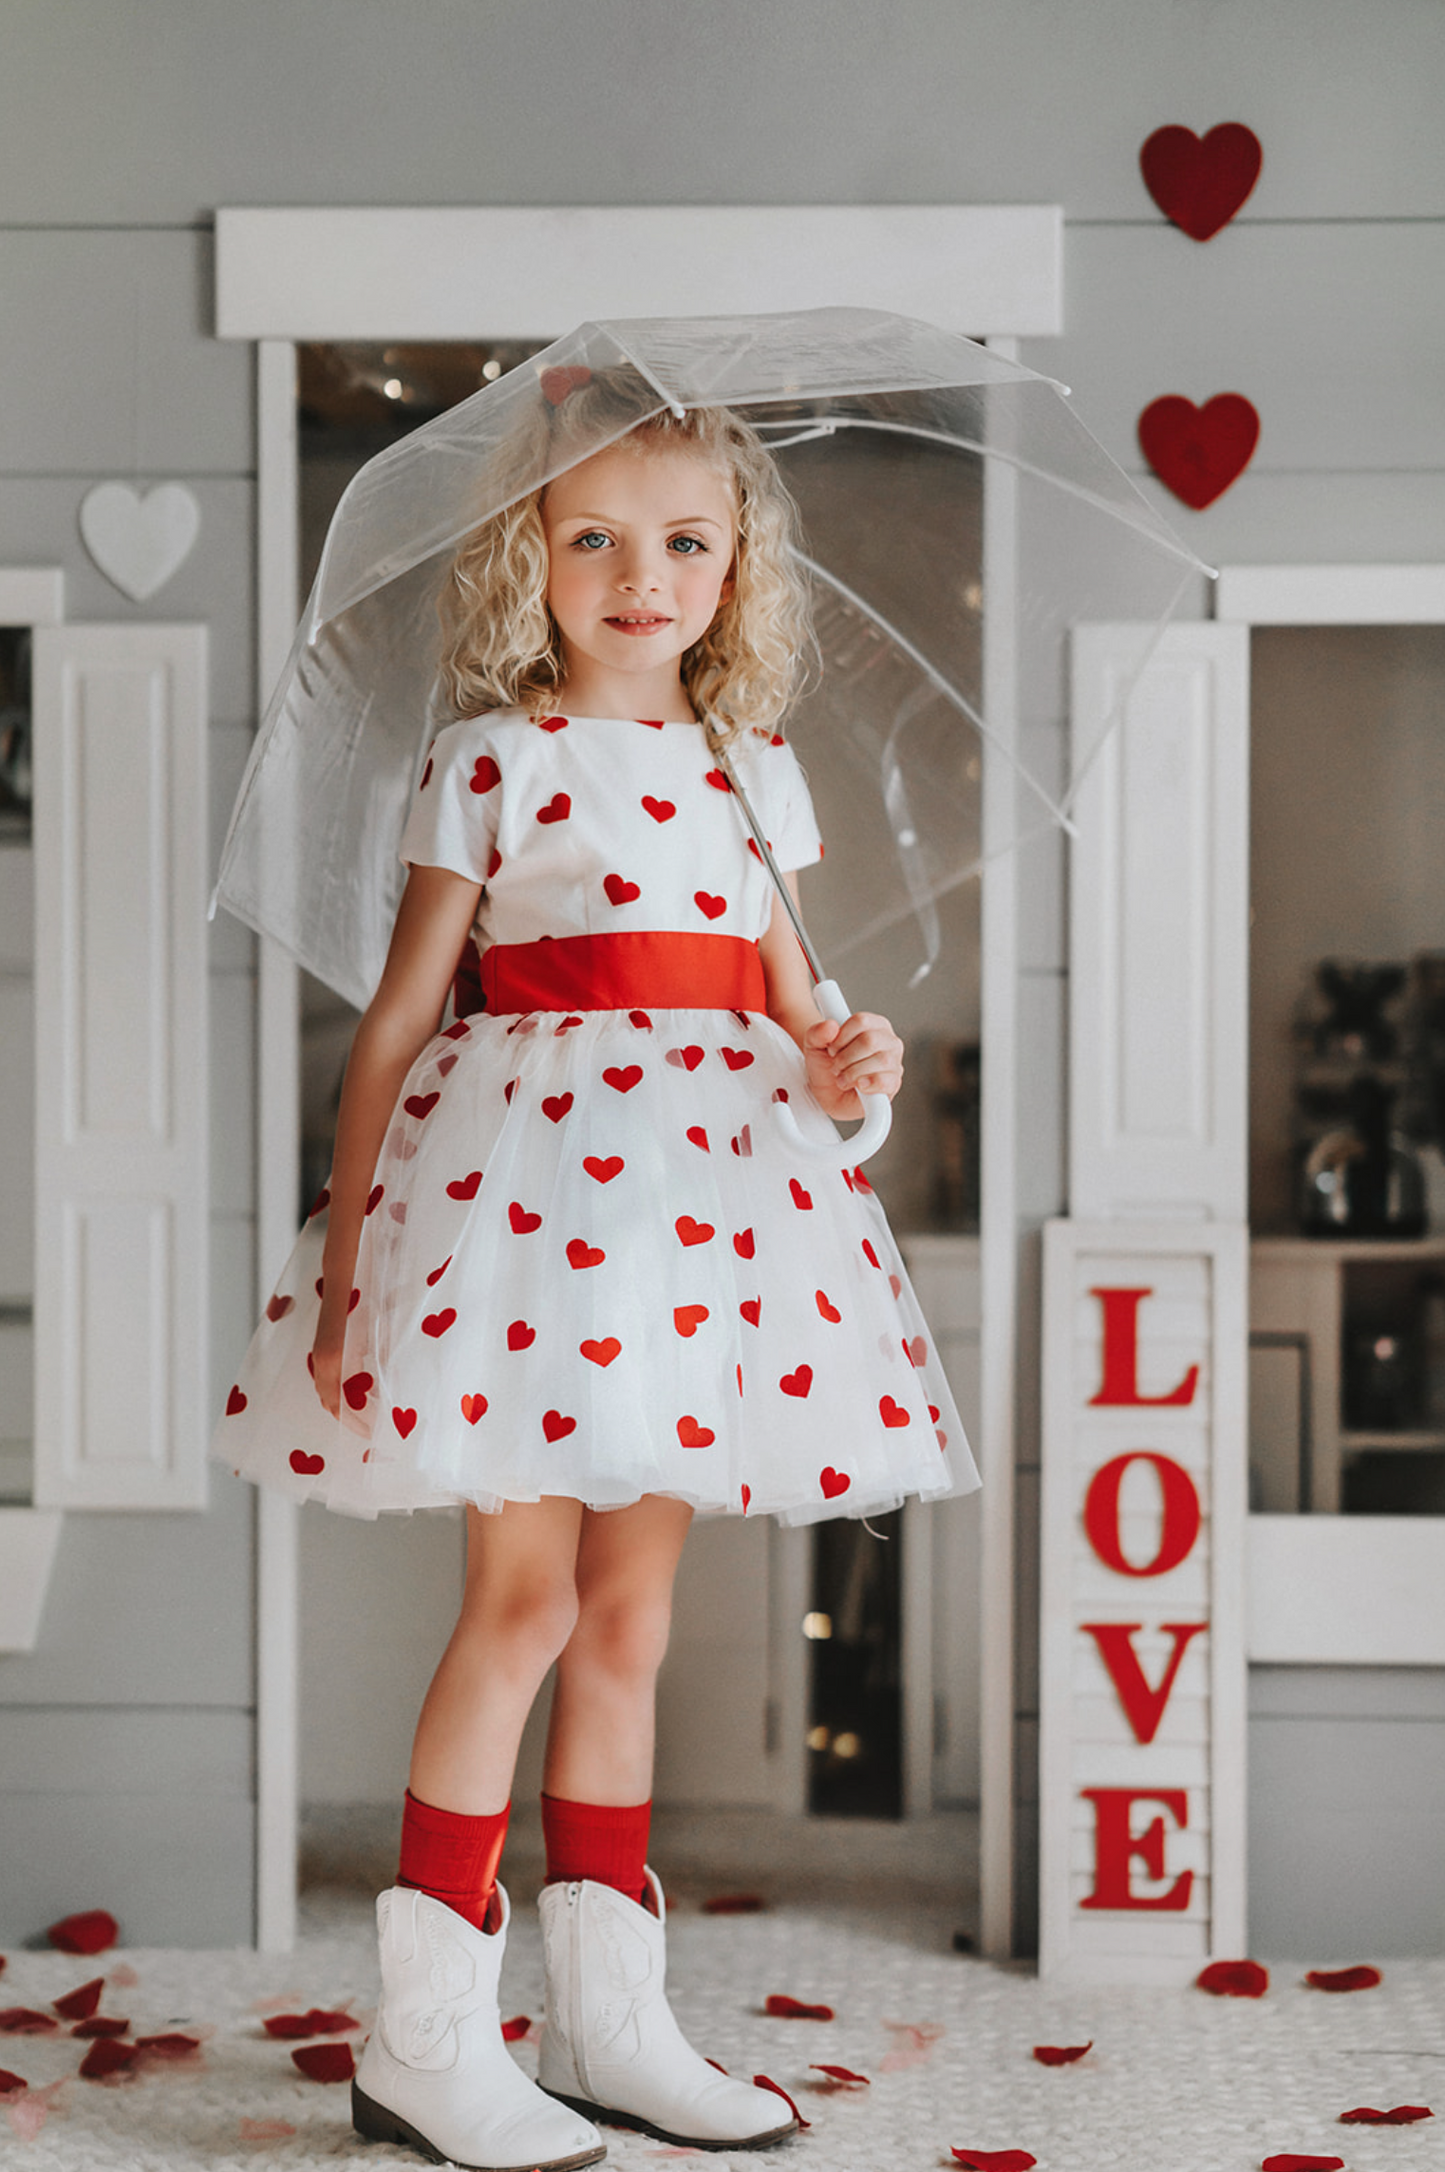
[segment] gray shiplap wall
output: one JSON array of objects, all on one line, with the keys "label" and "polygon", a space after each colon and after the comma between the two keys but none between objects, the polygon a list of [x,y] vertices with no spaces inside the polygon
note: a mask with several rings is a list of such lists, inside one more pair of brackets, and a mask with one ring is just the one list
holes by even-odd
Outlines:
[{"label": "gray shiplap wall", "polygon": [[[681,12],[668,0],[410,0],[64,0],[10,0],[0,106],[0,562],[65,564],[73,617],[140,616],[83,559],[74,514],[90,481],[135,470],[190,479],[205,522],[196,554],[147,612],[211,625],[217,820],[238,769],[251,721],[253,446],[249,359],[210,340],[209,217],[224,203],[1061,202],[1066,212],[1067,333],[1025,356],[1076,386],[1079,408],[1117,458],[1138,472],[1133,418],[1159,392],[1245,391],[1262,409],[1264,432],[1252,470],[1213,510],[1191,517],[1158,493],[1205,557],[1236,560],[1445,558],[1445,424],[1437,397],[1445,354],[1445,22],[1436,0],[1153,0],[903,1],[887,12],[858,0],[723,0]],[[219,1714],[245,1739],[250,1709],[250,1503],[222,1484],[205,1519],[71,1518],[38,1654],[0,1662],[0,1789],[50,1803],[0,1859],[26,1869],[0,1891],[0,1937],[32,1929],[81,1838],[116,1834],[126,1771],[207,1772],[240,1819],[246,1761],[205,1732]],[[1032,1638],[1037,1471],[1036,1226],[1063,1205],[1064,933],[1057,853],[1021,858],[1026,937],[1021,991],[1025,1295],[1021,1364],[1020,1789],[1030,1815],[1036,1666]],[[251,948],[243,933],[221,921],[214,930],[216,1368],[222,1384],[248,1329],[251,1234]],[[1202,248],[1163,225],[1138,182],[1137,145],[1164,121],[1204,127],[1244,118],[1265,142],[1265,175],[1242,220]],[[199,1904],[179,1929],[161,1914],[141,1817],[134,1846],[108,1851],[133,1936],[222,1936]],[[141,1730],[95,1725],[95,1769],[74,1763],[70,1721],[95,1707],[160,1715],[176,1746],[200,1710],[196,1757],[140,1749]],[[194,1881],[244,1936],[249,1876],[239,1838]],[[1021,1853],[1020,1924],[1029,1933],[1033,1864]]]}]

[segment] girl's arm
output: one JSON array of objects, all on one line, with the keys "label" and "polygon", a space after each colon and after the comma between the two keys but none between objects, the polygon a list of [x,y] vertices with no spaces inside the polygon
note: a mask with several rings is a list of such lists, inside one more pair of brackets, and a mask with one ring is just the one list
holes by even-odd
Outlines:
[{"label": "girl's arm", "polygon": [[[813,999],[811,975],[781,900],[775,899],[770,926],[758,945],[766,982],[768,1014],[793,1036],[804,1054],[810,1091],[830,1116],[847,1120],[864,1114],[858,1090],[894,1097],[903,1077],[903,1045],[887,1020],[876,1014],[854,1013],[841,1025],[821,1018]],[[797,886],[794,874],[784,877],[796,904]]]},{"label": "girl's arm", "polygon": [[481,885],[447,869],[415,865],[409,873],[380,984],[357,1029],[347,1065],[338,1118],[323,1266],[323,1296],[312,1356],[317,1394],[334,1417],[340,1413],[343,1340],[365,1208],[388,1125],[403,1082],[418,1054],[438,1029],[459,956],[475,918]]}]

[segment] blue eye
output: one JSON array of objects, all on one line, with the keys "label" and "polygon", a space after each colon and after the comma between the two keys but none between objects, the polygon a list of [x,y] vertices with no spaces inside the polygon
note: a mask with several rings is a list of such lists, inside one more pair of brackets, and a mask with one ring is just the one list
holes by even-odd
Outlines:
[{"label": "blue eye", "polygon": [[681,535],[671,539],[670,547],[680,555],[693,555],[705,552],[707,547],[700,538],[687,535]]},{"label": "blue eye", "polygon": [[589,551],[606,546],[610,539],[606,534],[600,531],[590,531],[574,539],[576,547]]}]

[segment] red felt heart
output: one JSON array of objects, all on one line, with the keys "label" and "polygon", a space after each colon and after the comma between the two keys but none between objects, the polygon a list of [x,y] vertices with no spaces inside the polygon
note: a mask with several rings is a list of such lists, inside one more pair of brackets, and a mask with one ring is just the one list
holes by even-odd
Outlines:
[{"label": "red felt heart", "polygon": [[740,1258],[751,1259],[755,1256],[755,1240],[753,1228],[750,1228],[734,1234],[733,1245],[736,1253]]},{"label": "red felt heart", "polygon": [[427,1286],[435,1286],[450,1265],[453,1255],[448,1255],[447,1259],[436,1269],[431,1271],[426,1277]]},{"label": "red felt heart", "polygon": [[747,1322],[755,1327],[760,1325],[761,1298],[754,1299],[742,1301],[739,1308],[741,1316]]},{"label": "red felt heart", "polygon": [[1084,2057],[1092,2047],[1092,2039],[1086,2044],[1066,2047],[1046,2045],[1033,2046],[1033,2058],[1047,2067],[1057,2067],[1076,2062]]},{"label": "red felt heart", "polygon": [[676,807],[673,802],[657,798],[646,794],[641,800],[641,805],[654,821],[660,824],[669,821],[675,817]]},{"label": "red felt heart", "polygon": [[585,1156],[583,1162],[584,1170],[599,1183],[605,1184],[611,1181],[621,1172],[625,1165],[624,1158],[618,1154],[607,1157]]},{"label": "red felt heart", "polygon": [[88,2019],[97,2012],[106,1979],[102,1977],[93,1979],[52,2002],[55,2012],[67,2020],[78,2021]]},{"label": "red felt heart", "polygon": [[395,1201],[390,1206],[389,1211],[391,1219],[398,1224],[404,1224],[407,1218],[408,1209],[405,1201]]},{"label": "red felt heart", "polygon": [[542,1420],[545,1437],[550,1444],[571,1434],[576,1428],[576,1419],[562,1414],[553,1408],[545,1413]]},{"label": "red felt heart", "polygon": [[666,1060],[671,1065],[684,1068],[690,1072],[696,1069],[704,1059],[705,1052],[701,1046],[690,1045],[686,1047],[672,1049],[666,1052]]},{"label": "red felt heart", "polygon": [[290,1467],[297,1475],[308,1476],[318,1475],[325,1467],[325,1458],[319,1455],[311,1455],[298,1449],[291,1451],[289,1458]]},{"label": "red felt heart", "polygon": [[661,730],[666,729],[666,719],[638,719],[637,721],[645,728]]},{"label": "red felt heart", "polygon": [[605,1369],[620,1353],[622,1346],[617,1337],[608,1337],[600,1340],[585,1340],[579,1346],[580,1354],[589,1361]]},{"label": "red felt heart", "polygon": [[1354,2123],[1376,2125],[1404,2125],[1416,2123],[1434,2117],[1431,2109],[1422,2105],[1398,2105],[1389,2110],[1381,2110],[1371,2107],[1358,2107],[1340,2115],[1340,2123]]},{"label": "red felt heart", "polygon": [[794,2018],[824,2021],[831,2021],[835,2018],[833,2008],[824,2004],[810,2004],[784,1994],[770,1994],[765,1999],[764,2012],[767,2016],[778,2018]]},{"label": "red felt heart", "polygon": [[690,1339],[702,1323],[710,1316],[708,1307],[704,1305],[695,1304],[675,1307],[673,1315],[676,1332],[685,1339]]},{"label": "red felt heart", "polygon": [[469,781],[471,791],[479,795],[489,792],[500,782],[501,772],[495,760],[490,756],[483,756],[475,762],[472,776]]},{"label": "red felt heart", "polygon": [[355,2072],[355,2063],[351,2047],[344,2043],[327,2043],[302,2046],[292,2051],[291,2060],[298,2070],[308,2078],[319,2083],[343,2083],[351,2080]]},{"label": "red felt heart", "polygon": [[603,1079],[610,1087],[622,1094],[629,1092],[639,1083],[643,1075],[642,1066],[634,1064],[623,1067],[609,1067],[603,1071]]},{"label": "red felt heart", "polygon": [[900,1297],[903,1283],[897,1274],[890,1272],[888,1278],[891,1293],[895,1299]]},{"label": "red felt heart", "polygon": [[720,1052],[729,1071],[737,1071],[752,1065],[755,1059],[753,1053],[747,1050],[736,1050],[725,1046]]},{"label": "red felt heart", "polygon": [[726,911],[727,901],[724,896],[710,894],[700,890],[694,894],[694,901],[708,920],[714,920]]},{"label": "red felt heart", "polygon": [[1262,147],[1255,133],[1240,122],[1216,124],[1202,139],[1185,126],[1169,125],[1152,132],[1140,149],[1140,166],[1148,191],[1166,217],[1197,241],[1206,241],[1231,221],[1251,194],[1262,167]]},{"label": "red felt heart", "polygon": [[424,1119],[437,1104],[440,1098],[439,1091],[434,1090],[428,1094],[408,1096],[403,1104],[405,1112],[417,1119]]},{"label": "red felt heart", "polygon": [[891,1429],[909,1426],[910,1416],[907,1410],[898,1405],[891,1396],[886,1395],[880,1399],[879,1408],[880,1416],[885,1427]]},{"label": "red felt heart", "polygon": [[1268,1972],[1263,1966],[1251,1960],[1222,1960],[1208,1965],[1196,1978],[1196,1987],[1219,1996],[1262,1997],[1268,1989]]},{"label": "red felt heart", "polygon": [[550,733],[555,733],[568,727],[570,721],[567,717],[555,715],[538,719],[539,728]]},{"label": "red felt heart", "polygon": [[518,1320],[509,1324],[507,1331],[507,1345],[509,1350],[516,1351],[529,1348],[535,1339],[535,1330],[524,1320]]},{"label": "red felt heart", "polygon": [[483,1172],[475,1169],[466,1178],[449,1182],[446,1187],[447,1195],[457,1201],[469,1201],[475,1198],[482,1181]]},{"label": "red felt heart", "polygon": [[247,1398],[238,1385],[233,1385],[228,1396],[225,1413],[227,1416],[241,1414],[247,1407]]},{"label": "red felt heart", "polygon": [[568,1241],[566,1248],[566,1255],[570,1266],[575,1269],[584,1269],[593,1267],[604,1262],[606,1256],[603,1249],[589,1246],[585,1239],[579,1237]]},{"label": "red felt heart", "polygon": [[447,1307],[437,1313],[423,1317],[422,1325],[423,1333],[434,1339],[444,1335],[455,1322],[458,1316],[455,1308]]},{"label": "red felt heart", "polygon": [[677,1421],[677,1432],[681,1445],[685,1448],[703,1448],[713,1443],[716,1437],[714,1431],[701,1425],[692,1415],[685,1415]]},{"label": "red felt heart", "polygon": [[796,1177],[789,1179],[791,1196],[796,1207],[802,1211],[812,1210],[813,1198]]},{"label": "red felt heart", "polygon": [[360,1300],[361,1293],[358,1288],[353,1288],[350,1293],[347,1308],[348,1314],[354,1311]]},{"label": "red felt heart", "polygon": [[1260,419],[1251,402],[1238,392],[1217,394],[1200,407],[1181,395],[1165,395],[1151,402],[1138,417],[1137,432],[1142,452],[1162,482],[1183,502],[1195,510],[1203,510],[1223,494],[1245,469],[1254,453],[1260,432]]},{"label": "red felt heart", "polygon": [[442,1037],[452,1040],[461,1040],[469,1037],[471,1029],[469,1019],[456,1020],[449,1028],[444,1029]]},{"label": "red felt heart", "polygon": [[464,1417],[469,1424],[475,1425],[488,1408],[487,1398],[481,1394],[464,1394],[460,1399],[460,1407]]},{"label": "red felt heart", "polygon": [[343,1393],[350,1408],[358,1411],[362,1409],[374,1384],[373,1377],[369,1373],[362,1371],[348,1377],[343,1384]]},{"label": "red felt heart", "polygon": [[1343,2172],[1345,2161],[1337,2156],[1308,2155],[1288,2152],[1268,2156],[1262,2163],[1261,2172]]},{"label": "red felt heart", "polygon": [[273,1294],[266,1304],[266,1316],[269,1321],[276,1322],[285,1317],[294,1307],[294,1298],[289,1295]]},{"label": "red felt heart", "polygon": [[867,1178],[861,1166],[855,1166],[851,1173],[855,1188],[865,1195],[872,1195],[873,1188]]},{"label": "red felt heart", "polygon": [[953,2146],[951,2153],[955,2160],[971,2172],[1029,2172],[1039,2161],[1025,2150],[984,2151]]},{"label": "red felt heart", "polygon": [[850,1489],[851,1479],[849,1475],[839,1472],[831,1467],[826,1467],[819,1473],[819,1483],[825,1498],[831,1499],[839,1496]]},{"label": "red felt heart", "polygon": [[690,1142],[705,1152],[711,1151],[705,1128],[699,1125],[687,1127],[686,1136]]},{"label": "red felt heart", "polygon": [[1382,1981],[1381,1970],[1369,1965],[1361,1965],[1337,1970],[1309,1970],[1305,1978],[1306,1984],[1318,1990],[1335,1993],[1350,1992],[1378,1986]]},{"label": "red felt heart", "polygon": [[803,1399],[809,1394],[814,1377],[812,1368],[805,1363],[799,1366],[795,1371],[780,1378],[779,1385],[782,1392],[792,1397]]},{"label": "red felt heart", "polygon": [[570,817],[571,803],[570,795],[558,791],[547,805],[537,811],[536,819],[541,823],[549,825],[564,821]]},{"label": "red felt heart", "polygon": [[554,1123],[560,1122],[571,1110],[574,1100],[573,1094],[569,1091],[557,1096],[544,1097],[541,1105],[544,1115]]},{"label": "red felt heart", "polygon": [[529,1212],[519,1203],[514,1201],[509,1204],[508,1212],[510,1224],[514,1233],[519,1234],[531,1233],[541,1226],[542,1216],[537,1212]]},{"label": "red felt heart", "polygon": [[604,890],[611,903],[616,906],[635,901],[640,895],[640,886],[635,882],[629,881],[617,874],[609,874],[604,879]]},{"label": "red felt heart", "polygon": [[694,1220],[691,1216],[683,1215],[675,1220],[675,1230],[682,1244],[690,1247],[711,1241],[715,1234],[715,1226]]},{"label": "red felt heart", "polygon": [[818,1311],[824,1320],[837,1325],[841,1320],[841,1311],[832,1304],[823,1290],[817,1290],[814,1295]]}]

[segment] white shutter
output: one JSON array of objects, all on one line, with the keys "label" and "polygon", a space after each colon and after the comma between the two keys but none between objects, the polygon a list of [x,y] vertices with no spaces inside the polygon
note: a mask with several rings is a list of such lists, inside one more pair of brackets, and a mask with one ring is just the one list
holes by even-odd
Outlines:
[{"label": "white shutter", "polygon": [[34,678],[37,1056],[35,1362],[35,1503],[45,1508],[194,1509],[205,1506],[207,1262],[206,629],[145,623],[38,628]]},{"label": "white shutter", "polygon": [[[1128,698],[1123,722],[1105,743],[1075,803],[1078,835],[1071,850],[1070,963],[1070,1213],[1079,1218],[1244,1221],[1247,1209],[1248,742],[1248,627],[1190,622],[1169,627]],[[1105,715],[1139,650],[1139,626],[1086,625],[1075,631],[1073,653],[1075,713]]]}]

